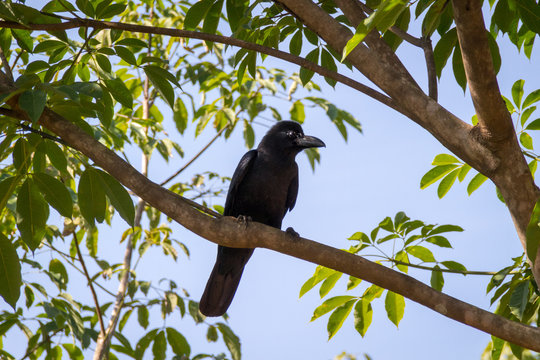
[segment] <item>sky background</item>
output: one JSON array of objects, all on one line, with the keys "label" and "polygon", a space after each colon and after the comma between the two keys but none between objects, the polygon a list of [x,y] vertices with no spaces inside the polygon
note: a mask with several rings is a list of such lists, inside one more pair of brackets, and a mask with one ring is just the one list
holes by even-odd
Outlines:
[{"label": "sky background", "polygon": [[[300,173],[300,186],[296,207],[284,218],[283,229],[291,225],[301,236],[338,248],[349,248],[348,237],[356,231],[370,232],[384,217],[403,211],[411,218],[435,224],[455,224],[464,228],[465,232],[448,234],[454,249],[436,249],[435,256],[438,260],[454,260],[462,263],[470,270],[496,271],[510,264],[511,257],[520,256],[523,251],[506,208],[496,197],[494,186],[488,181],[469,197],[465,187],[473,175],[472,171],[464,183],[456,184],[442,200],[437,198],[436,185],[420,191],[420,179],[430,168],[435,155],[449,152],[426,131],[400,114],[341,84],[334,89],[323,84],[323,96],[354,115],[362,124],[364,133],[360,134],[350,129],[347,143],[320,109],[306,109],[305,133],[321,138],[327,146],[321,149],[321,163],[312,171],[306,157],[302,153],[297,157]],[[316,288],[299,299],[300,286],[313,274],[316,265],[264,249],[257,249],[246,268],[239,288],[229,311],[229,325],[241,339],[243,359],[330,359],[344,351],[359,357],[366,353],[374,360],[393,359],[478,359],[490,339],[489,335],[445,317],[407,299],[404,318],[397,329],[387,318],[383,298],[373,301],[373,322],[364,339],[354,329],[352,315],[330,342],[326,330],[328,315],[310,323],[313,310],[322,303]],[[156,248],[151,248],[136,270],[139,280],[152,280],[155,284],[163,277],[172,278],[198,301],[214,262],[217,246],[172,223],[173,237],[189,246],[191,257],[181,255],[176,263]],[[220,139],[179,177],[178,181],[187,181],[198,173],[211,170],[225,176],[231,176],[240,158],[247,151],[239,127],[228,140]],[[514,80],[525,79],[525,94],[540,87],[537,45],[530,61],[520,54],[505,38],[500,44],[503,60],[498,79],[503,94],[508,97]],[[148,178],[158,182],[166,178],[200,150],[215,133],[211,130],[194,139],[195,126],[190,126],[183,137],[171,129],[171,139],[178,142],[185,152],[184,160],[177,157],[167,165],[157,156],[152,157]],[[445,274],[444,293],[493,312],[485,289],[490,277]],[[464,95],[447,67],[439,84],[439,102],[460,118],[469,121],[474,112],[468,92]],[[188,338],[193,354],[225,352],[224,342],[208,343],[205,338],[206,326],[196,326],[189,316],[181,319],[177,312],[166,320],[166,326],[174,327]],[[100,251],[110,262],[119,262],[125,249],[118,241],[127,226],[118,216],[113,225],[100,227]],[[397,53],[420,85],[426,90],[425,66],[421,50],[403,45]],[[353,291],[347,292],[345,276],[327,296],[360,295],[368,284],[364,282]],[[72,293],[91,299],[83,278],[71,272]],[[26,342],[23,336],[11,336],[3,345],[14,353],[24,353]],[[134,344],[143,333],[133,314],[126,328]],[[299,68],[268,58],[263,66],[284,68],[290,75]],[[429,284],[430,273],[412,270],[410,275]],[[150,328],[163,326],[161,317],[156,308]],[[286,114],[291,104],[278,100],[267,105],[279,107]],[[268,128],[255,124],[256,145]],[[140,153],[132,151],[127,154],[137,168]],[[165,120],[165,128],[174,129],[173,121]],[[42,254],[40,260],[47,265],[50,255]],[[225,204],[223,197],[212,200],[214,204]],[[315,80],[321,85],[325,81],[315,75]],[[358,80],[364,79],[357,72],[353,75]],[[151,349],[147,349],[146,358],[151,358]],[[7,304],[1,303],[0,310],[7,309]],[[53,209],[50,216],[58,216]],[[18,306],[24,306],[22,298]]]}]

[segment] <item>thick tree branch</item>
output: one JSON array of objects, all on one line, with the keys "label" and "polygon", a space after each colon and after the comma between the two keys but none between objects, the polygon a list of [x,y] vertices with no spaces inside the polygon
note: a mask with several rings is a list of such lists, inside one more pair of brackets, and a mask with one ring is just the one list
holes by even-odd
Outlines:
[{"label": "thick tree branch", "polygon": [[[540,196],[540,192],[536,185],[520,148],[513,125],[511,117],[501,96],[492,62],[491,54],[482,12],[482,0],[452,0],[453,11],[468,84],[479,122],[478,135],[479,140],[485,143],[501,161],[498,167],[491,177],[494,182],[499,188],[506,202],[522,245],[526,250],[526,229],[535,203]],[[540,249],[539,247],[535,264],[530,264],[536,281],[540,286]]]},{"label": "thick tree branch", "polygon": [[[381,60],[381,55],[376,48],[369,48],[361,43],[348,55],[347,60],[400,105],[409,118],[416,122],[428,131],[447,148],[463,160],[485,175],[490,176],[497,167],[499,160],[482,144],[471,133],[474,127],[462,121],[425,94],[411,78],[404,68],[397,63],[389,63]],[[309,28],[316,33],[336,51],[341,53],[347,42],[354,35],[348,28],[339,23],[326,12],[310,0],[279,0]]]},{"label": "thick tree branch", "polygon": [[496,142],[504,140],[515,135],[510,115],[501,96],[494,69],[482,12],[482,0],[452,0],[455,22],[466,75],[469,88],[479,123],[487,133],[489,140]]},{"label": "thick tree branch", "polygon": [[0,28],[7,28],[31,30],[43,30],[47,31],[56,30],[64,30],[83,27],[90,27],[96,29],[115,29],[133,32],[164,35],[175,37],[191,38],[225,44],[235,46],[265,54],[290,62],[310,70],[323,76],[330,78],[361,92],[386,105],[403,114],[403,109],[397,106],[396,102],[387,96],[373,89],[350,78],[321,66],[315,64],[304,58],[290,54],[286,52],[260,45],[229,37],[218,35],[186,30],[129,24],[118,22],[99,21],[90,19],[82,19],[78,18],[55,24],[21,24],[12,22],[0,21]]},{"label": "thick tree branch", "polygon": [[[46,108],[40,119],[41,124],[87,156],[152,206],[161,211],[191,231],[211,241],[225,246],[246,248],[261,247],[269,249],[349,274],[400,294],[448,317],[534,351],[540,351],[540,330],[520,323],[514,322],[439,292],[413,278],[360,257],[304,238],[292,238],[286,233],[253,221],[248,227],[241,225],[234,219],[230,217],[212,218],[194,209],[179,196],[161,187],[148,179],[110,150],[64,118]],[[26,117],[21,112],[21,118]]]}]

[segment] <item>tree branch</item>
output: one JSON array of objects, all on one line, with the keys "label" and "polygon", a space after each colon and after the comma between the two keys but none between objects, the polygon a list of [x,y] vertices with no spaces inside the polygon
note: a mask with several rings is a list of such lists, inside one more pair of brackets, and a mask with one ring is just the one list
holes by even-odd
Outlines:
[{"label": "tree branch", "polygon": [[494,69],[482,12],[482,1],[476,0],[453,0],[452,2],[455,22],[466,75],[469,88],[478,119],[478,123],[485,129],[490,140],[496,142],[504,140],[515,135],[510,115],[501,96]]},{"label": "tree branch", "polygon": [[97,296],[97,295],[93,286],[93,283],[87,269],[82,255],[77,237],[75,232],[73,232],[73,237],[76,247],[78,259],[81,264],[84,274],[88,282],[88,285],[92,294],[93,300],[96,307],[96,311],[98,316],[98,320],[100,325],[101,333],[99,333],[105,335],[105,326],[103,321],[103,317],[102,313]]},{"label": "tree branch", "polygon": [[[183,201],[181,197],[152,182],[113,152],[59,115],[46,108],[40,119],[40,123],[72,146],[80,151],[151,205],[199,236],[221,245],[239,248],[247,248],[262,247],[330,268],[367,281],[402,295],[448,317],[534,351],[540,351],[540,330],[536,328],[512,321],[439,292],[411,277],[367,260],[361,257],[303,238],[299,238],[292,242],[289,234],[259,223],[253,222],[247,227],[239,225],[236,219],[230,217],[212,218],[194,209]],[[21,112],[21,118],[26,116]]]},{"label": "tree branch", "polygon": [[129,24],[118,22],[99,21],[90,19],[85,19],[77,18],[62,23],[50,24],[22,24],[4,21],[0,21],[0,28],[7,28],[31,30],[43,30],[47,31],[56,30],[64,30],[82,27],[90,27],[96,29],[115,29],[133,32],[164,35],[175,37],[190,38],[220,43],[235,46],[265,54],[293,63],[326,77],[330,78],[361,92],[370,97],[388,106],[403,114],[401,107],[397,106],[396,102],[387,96],[361,83],[343,75],[316,64],[304,58],[290,54],[286,52],[260,45],[229,37],[218,35],[186,30]]}]

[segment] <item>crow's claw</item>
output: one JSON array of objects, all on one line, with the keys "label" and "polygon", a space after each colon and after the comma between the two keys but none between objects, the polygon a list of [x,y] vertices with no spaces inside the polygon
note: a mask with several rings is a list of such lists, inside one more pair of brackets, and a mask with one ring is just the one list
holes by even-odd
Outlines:
[{"label": "crow's claw", "polygon": [[289,227],[284,231],[293,237],[295,239],[299,238],[300,237],[299,233],[298,233],[291,227]]},{"label": "crow's claw", "polygon": [[237,217],[237,221],[239,225],[243,225],[246,229],[248,225],[248,223],[252,221],[252,219],[250,216],[240,215]]}]

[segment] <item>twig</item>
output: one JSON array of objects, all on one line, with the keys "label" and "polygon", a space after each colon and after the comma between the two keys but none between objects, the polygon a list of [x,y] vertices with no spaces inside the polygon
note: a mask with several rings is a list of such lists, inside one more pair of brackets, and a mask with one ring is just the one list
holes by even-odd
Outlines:
[{"label": "twig", "polygon": [[79,262],[80,262],[88,282],[88,285],[90,288],[96,309],[101,330],[101,334],[105,334],[105,326],[103,321],[103,317],[102,313],[97,296],[97,295],[93,286],[93,283],[86,267],[86,265],[82,255],[77,237],[75,232],[73,232],[73,237],[76,247]]},{"label": "twig", "polygon": [[75,56],[72,63],[68,69],[64,74],[63,78],[67,79],[67,77],[73,69],[77,63],[84,49],[88,44],[89,41],[92,37],[96,31],[95,29],[92,30],[88,36],[87,32],[88,28],[86,28],[85,35],[85,40],[83,44]]},{"label": "twig", "polygon": [[[499,272],[487,271],[479,271],[459,270],[439,268],[438,269],[431,267],[405,262],[390,258],[387,258],[386,261],[392,262],[396,264],[407,266],[424,270],[434,271],[438,271],[448,273],[453,273],[465,275],[485,275],[492,276],[497,274]],[[509,272],[509,274],[515,274],[520,272]]]},{"label": "twig", "polygon": [[11,81],[13,81],[14,80],[12,71],[5,55],[2,48],[0,46],[0,60],[2,61],[2,65],[6,74]]},{"label": "twig", "polygon": [[217,132],[217,133],[198,153],[181,168],[172,175],[162,182],[161,181],[160,186],[164,186],[166,184],[181,173],[196,160],[211,146],[228,127],[226,126]]},{"label": "twig", "polygon": [[432,42],[429,36],[422,38],[424,54],[426,63],[428,79],[428,88],[429,96],[436,101],[438,100],[438,90],[436,70],[434,56],[433,51]]},{"label": "twig", "polygon": [[[62,139],[49,134],[44,132],[40,130],[35,129],[27,125],[22,123],[18,123],[17,126],[18,126],[25,130],[39,135],[44,138],[57,142],[63,145],[68,146]],[[3,115],[18,119],[20,119],[20,113],[17,112],[3,107],[0,107],[0,114]]]},{"label": "twig", "polygon": [[[84,272],[75,265],[73,261],[74,259],[71,255],[66,253],[46,242],[43,242],[44,246],[48,247],[52,250],[56,252],[66,260],[68,264],[69,264],[77,271],[83,275],[84,275]],[[115,295],[105,287],[94,280],[92,280],[92,283],[101,289],[101,290],[110,295],[113,296]]]}]

